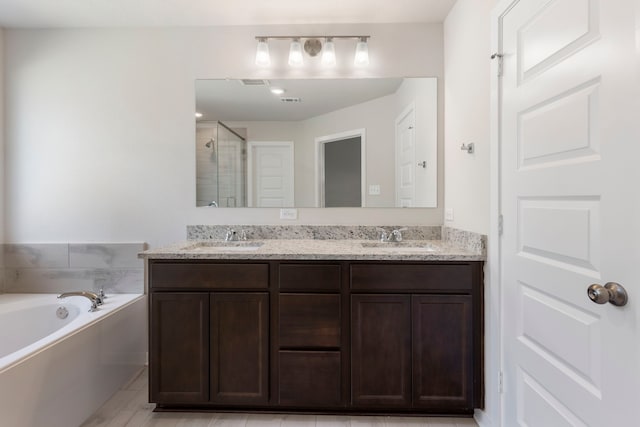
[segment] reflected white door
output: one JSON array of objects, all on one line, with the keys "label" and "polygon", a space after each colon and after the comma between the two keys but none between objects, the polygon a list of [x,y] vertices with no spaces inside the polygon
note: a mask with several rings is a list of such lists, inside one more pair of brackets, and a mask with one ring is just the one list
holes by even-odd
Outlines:
[{"label": "reflected white door", "polygon": [[[619,427],[640,425],[640,362],[638,328],[640,293],[640,238],[638,228],[639,179],[638,82],[635,75],[637,58],[634,43],[634,0],[520,0],[504,14],[501,20],[503,64],[500,128],[501,136],[501,207],[505,228],[501,241],[501,268],[503,299],[504,396],[504,426],[555,427],[568,426]],[[586,296],[589,284],[611,282],[625,285],[631,300],[626,306],[596,305]]]},{"label": "reflected white door", "polygon": [[250,206],[257,207],[294,207],[294,181],[293,142],[248,142],[249,158],[249,194]]},{"label": "reflected white door", "polygon": [[415,111],[413,106],[409,106],[396,120],[396,185],[396,207],[411,207],[416,206],[415,200],[416,196],[416,170],[417,164],[416,157],[415,134]]}]

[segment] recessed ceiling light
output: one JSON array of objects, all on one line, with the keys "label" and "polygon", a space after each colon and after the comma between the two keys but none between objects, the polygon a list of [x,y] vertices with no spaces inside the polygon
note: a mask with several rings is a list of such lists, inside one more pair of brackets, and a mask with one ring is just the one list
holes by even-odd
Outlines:
[{"label": "recessed ceiling light", "polygon": [[196,118],[200,118],[203,117],[203,114],[198,112],[196,112],[195,115]]},{"label": "recessed ceiling light", "polygon": [[273,87],[270,89],[271,93],[272,93],[276,95],[280,95],[284,93],[285,91],[284,89],[275,87]]}]

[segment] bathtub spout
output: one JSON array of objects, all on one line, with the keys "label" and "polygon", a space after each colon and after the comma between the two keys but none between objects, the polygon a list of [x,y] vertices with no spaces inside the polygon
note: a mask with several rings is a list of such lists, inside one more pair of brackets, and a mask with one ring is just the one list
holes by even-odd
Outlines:
[{"label": "bathtub spout", "polygon": [[60,299],[72,296],[81,296],[85,297],[91,301],[91,307],[88,312],[95,312],[98,308],[98,304],[100,297],[96,293],[88,291],[75,291],[73,292],[66,292],[59,295],[58,298]]}]

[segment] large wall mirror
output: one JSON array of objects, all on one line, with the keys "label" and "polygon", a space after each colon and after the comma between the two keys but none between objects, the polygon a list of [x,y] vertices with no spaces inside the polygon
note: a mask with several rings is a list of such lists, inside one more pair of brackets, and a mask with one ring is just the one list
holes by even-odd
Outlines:
[{"label": "large wall mirror", "polygon": [[196,104],[196,206],[223,207],[437,207],[437,82],[435,78],[365,78],[367,79],[199,80],[195,82]]}]

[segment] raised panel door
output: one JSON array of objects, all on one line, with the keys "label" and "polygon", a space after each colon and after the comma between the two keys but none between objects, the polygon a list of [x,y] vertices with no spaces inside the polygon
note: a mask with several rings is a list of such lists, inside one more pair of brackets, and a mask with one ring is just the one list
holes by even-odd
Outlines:
[{"label": "raised panel door", "polygon": [[357,407],[409,407],[411,403],[411,316],[410,295],[368,295],[352,295],[352,338],[352,357],[351,366],[352,406]]},{"label": "raised panel door", "polygon": [[152,293],[150,297],[150,401],[161,404],[191,404],[204,403],[209,400],[209,293]]},{"label": "raised panel door", "polygon": [[210,318],[211,340],[211,402],[229,404],[268,404],[268,395],[269,309],[268,304],[269,298],[267,293],[212,293],[211,298],[211,314]]},{"label": "raised panel door", "polygon": [[423,408],[462,410],[472,410],[473,372],[472,297],[468,295],[412,295],[413,391],[413,406]]}]

